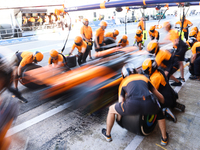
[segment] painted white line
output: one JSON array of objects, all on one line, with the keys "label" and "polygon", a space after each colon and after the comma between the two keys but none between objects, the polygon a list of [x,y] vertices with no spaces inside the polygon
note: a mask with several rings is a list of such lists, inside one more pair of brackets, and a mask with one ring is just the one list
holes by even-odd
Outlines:
[{"label": "painted white line", "polygon": [[31,126],[52,116],[66,109],[67,108],[69,108],[72,104],[72,102],[67,102],[69,103],[66,103],[60,106],[38,116],[25,122],[14,127],[9,129],[6,135],[6,137],[12,136],[13,135]]},{"label": "painted white line", "polygon": [[142,136],[136,135],[129,145],[124,149],[127,150],[135,150],[143,140],[144,138],[144,136]]},{"label": "painted white line", "polygon": [[[131,142],[125,149],[126,150],[136,150],[136,149],[140,144],[143,140],[145,136],[142,136],[136,135]],[[190,73],[188,72],[185,77],[185,82],[182,82],[182,86],[178,87],[177,86],[174,90],[178,93],[181,89],[188,79],[190,75]]]}]

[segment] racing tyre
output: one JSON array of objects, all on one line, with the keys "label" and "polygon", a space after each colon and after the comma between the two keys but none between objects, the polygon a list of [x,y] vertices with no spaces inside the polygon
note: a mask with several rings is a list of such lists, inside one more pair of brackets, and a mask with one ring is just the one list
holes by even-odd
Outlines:
[{"label": "racing tyre", "polygon": [[149,135],[154,129],[157,123],[157,115],[132,115],[130,116],[122,116],[121,120],[121,124],[122,125],[118,124],[122,127],[133,133],[140,135]]},{"label": "racing tyre", "polygon": [[44,85],[39,85],[28,80],[24,78],[26,76],[25,73],[27,71],[39,68],[42,66],[34,64],[33,64],[29,64],[25,66],[22,68],[22,79],[19,80],[21,84],[27,87],[28,88],[32,89],[36,89],[44,87]]}]

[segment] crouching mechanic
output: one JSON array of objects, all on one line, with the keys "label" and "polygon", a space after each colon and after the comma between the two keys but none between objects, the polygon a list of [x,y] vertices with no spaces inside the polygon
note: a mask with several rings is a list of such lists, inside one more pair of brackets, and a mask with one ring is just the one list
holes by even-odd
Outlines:
[{"label": "crouching mechanic", "polygon": [[34,53],[26,51],[22,52],[19,52],[15,53],[15,54],[12,59],[15,63],[14,74],[14,85],[16,89],[17,90],[18,90],[17,85],[18,87],[18,79],[21,78],[22,72],[22,68],[29,64],[34,63],[36,63],[42,61],[43,57],[43,54],[41,52],[37,51]]},{"label": "crouching mechanic", "polygon": [[193,80],[198,79],[196,80],[200,80],[200,42],[197,42],[196,38],[192,37],[191,38],[190,37],[188,41],[187,41],[189,45],[190,46],[192,51],[192,55],[190,59],[190,63],[189,70],[192,75],[189,78]]},{"label": "crouching mechanic", "polygon": [[175,122],[177,121],[176,117],[171,111],[169,108],[173,108],[176,107],[180,109],[182,110],[180,111],[184,111],[185,107],[185,106],[181,104],[176,102],[177,98],[178,98],[178,94],[173,90],[169,84],[165,75],[163,71],[159,69],[158,68],[156,63],[154,59],[151,59],[149,58],[145,60],[142,65],[142,68],[145,73],[150,76],[150,80],[153,86],[164,96],[165,100],[164,104],[161,104],[161,108],[162,107],[166,117],[171,119]]},{"label": "crouching mechanic", "polygon": [[86,59],[88,55],[90,50],[85,41],[83,41],[82,37],[78,36],[74,39],[74,43],[69,54],[70,56],[76,47],[78,50],[78,62],[79,66],[83,63],[87,62],[86,61]]},{"label": "crouching mechanic", "polygon": [[151,39],[151,40],[155,40],[159,41],[159,33],[156,29],[155,31],[155,26],[151,26],[149,31],[149,35]]},{"label": "crouching mechanic", "polygon": [[147,77],[141,74],[138,74],[133,64],[126,64],[122,69],[122,75],[124,79],[122,81],[119,87],[119,96],[118,103],[114,104],[109,107],[109,111],[107,117],[107,129],[103,128],[102,131],[103,136],[105,137],[107,141],[111,141],[112,140],[111,135],[111,130],[113,126],[115,119],[115,115],[117,115],[117,121],[121,121],[121,115],[136,115],[140,114],[144,115],[151,114],[158,114],[158,122],[161,132],[162,135],[161,142],[162,145],[166,145],[168,140],[168,135],[166,132],[166,128],[164,116],[161,109],[159,108],[158,104],[153,102],[150,91],[158,98],[160,102],[164,104],[164,97],[156,90]]},{"label": "crouching mechanic", "polygon": [[136,31],[135,40],[133,46],[134,46],[137,41],[137,47],[138,45],[140,51],[141,50],[144,48],[142,47],[144,43],[143,38],[142,30],[138,30]]},{"label": "crouching mechanic", "polygon": [[174,77],[173,74],[177,71],[179,67],[179,63],[176,61],[174,61],[172,55],[169,51],[165,50],[161,50],[159,46],[157,41],[154,40],[150,42],[149,43],[147,46],[147,51],[150,53],[155,55],[155,59],[158,66],[158,67],[162,67],[165,71],[165,75],[167,76],[167,79],[171,78],[171,79],[175,81],[175,82],[170,85],[177,86],[181,86],[182,84],[179,80]]},{"label": "crouching mechanic", "polygon": [[104,36],[105,30],[107,27],[107,22],[105,21],[101,21],[100,24],[100,29],[99,27],[96,31],[95,38],[94,46],[95,44],[95,51],[98,52],[104,50],[100,47],[103,46],[105,45],[104,40]]},{"label": "crouching mechanic", "polygon": [[67,65],[67,63],[64,55],[60,53],[56,50],[54,50],[54,49],[50,51],[50,56],[48,62],[49,65],[52,64],[52,66],[57,67],[64,67],[67,69],[65,70],[70,70],[70,69]]},{"label": "crouching mechanic", "polygon": [[116,40],[118,35],[119,35],[119,31],[116,29],[115,28],[114,32],[107,32],[105,35],[105,37],[110,37],[114,39],[115,40]]},{"label": "crouching mechanic", "polygon": [[125,47],[129,45],[129,43],[127,35],[123,35],[122,37],[118,42],[118,46]]}]

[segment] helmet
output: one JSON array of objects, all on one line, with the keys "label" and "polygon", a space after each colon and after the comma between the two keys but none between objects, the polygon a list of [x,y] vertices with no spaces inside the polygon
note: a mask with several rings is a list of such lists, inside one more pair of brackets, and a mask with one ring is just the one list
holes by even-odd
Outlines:
[{"label": "helmet", "polygon": [[191,31],[196,31],[196,33],[198,33],[198,29],[195,25],[195,27],[193,27],[192,26]]},{"label": "helmet", "polygon": [[195,37],[197,33],[197,32],[193,30],[193,32],[192,30],[189,34],[189,37]]},{"label": "helmet", "polygon": [[150,32],[154,32],[155,30],[155,26],[151,26],[150,28]]},{"label": "helmet", "polygon": [[197,42],[196,38],[192,37],[190,37],[186,43],[191,47],[193,46],[195,42]]},{"label": "helmet", "polygon": [[124,78],[132,74],[136,74],[137,73],[136,69],[132,63],[128,63],[124,65],[121,71],[122,77]]},{"label": "helmet", "polygon": [[82,22],[84,23],[89,21],[87,20],[89,19],[84,18]]},{"label": "helmet", "polygon": [[117,36],[119,33],[120,32],[116,29],[114,30],[114,34]]},{"label": "helmet", "polygon": [[50,56],[53,57],[57,57],[58,55],[58,51],[53,49],[53,50],[50,51]]},{"label": "helmet", "polygon": [[152,59],[148,58],[143,62],[142,67],[143,71],[147,74],[150,75],[154,73],[157,68],[157,65],[155,59]]},{"label": "helmet", "polygon": [[107,22],[105,21],[101,21],[100,24],[100,26],[104,26],[107,27]]},{"label": "helmet", "polygon": [[127,40],[128,37],[125,35],[123,35],[122,38],[123,40]]},{"label": "helmet", "polygon": [[152,54],[157,54],[158,50],[159,50],[159,46],[157,41],[153,40],[152,41],[151,40],[147,46],[147,51]]},{"label": "helmet", "polygon": [[138,29],[136,32],[136,34],[141,34],[142,32],[142,30]]},{"label": "helmet", "polygon": [[78,36],[74,39],[75,44],[78,45],[82,42],[82,37]]},{"label": "helmet", "polygon": [[166,21],[168,22],[164,22],[163,27],[165,27],[172,24],[169,23],[171,22]]},{"label": "helmet", "polygon": [[43,54],[41,52],[37,51],[36,51],[34,55],[34,61],[36,62],[40,62],[43,58]]}]

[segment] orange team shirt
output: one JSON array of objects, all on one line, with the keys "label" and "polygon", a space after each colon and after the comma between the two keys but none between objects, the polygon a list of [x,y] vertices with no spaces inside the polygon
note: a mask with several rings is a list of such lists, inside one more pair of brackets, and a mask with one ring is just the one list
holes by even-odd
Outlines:
[{"label": "orange team shirt", "polygon": [[[189,25],[193,24],[189,21],[190,20],[185,19],[183,24],[183,32],[187,32],[187,29],[184,29],[185,28]],[[182,23],[183,22],[179,21],[175,23],[180,25],[180,27],[182,27]]]},{"label": "orange team shirt", "polygon": [[104,31],[101,27],[96,30],[96,35],[98,40],[98,44],[102,44],[104,38],[104,34],[105,30]]},{"label": "orange team shirt", "polygon": [[144,21],[140,21],[138,24],[138,28],[139,26],[142,31],[145,30],[144,25]]},{"label": "orange team shirt", "polygon": [[125,47],[127,45],[129,45],[129,41],[128,40],[125,42],[124,42],[121,40],[120,39],[118,43],[122,43],[121,44],[120,46]]},{"label": "orange team shirt", "polygon": [[157,70],[150,76],[150,80],[153,86],[158,90],[161,84],[164,88],[166,84],[166,82],[164,76]]},{"label": "orange team shirt", "polygon": [[197,37],[197,41],[200,42],[200,32],[198,32]]},{"label": "orange team shirt", "polygon": [[23,24],[27,24],[27,18],[25,18],[23,22]]},{"label": "orange team shirt", "polygon": [[38,22],[42,22],[43,21],[42,18],[40,18],[36,21]]},{"label": "orange team shirt", "polygon": [[196,42],[192,47],[192,54],[200,54],[200,42]]},{"label": "orange team shirt", "polygon": [[136,38],[137,42],[142,42],[143,37],[142,33],[140,37],[139,38],[136,34],[135,36],[135,40]]},{"label": "orange team shirt", "polygon": [[29,18],[30,23],[31,22],[35,22],[35,20],[32,16],[31,18]]},{"label": "orange team shirt", "polygon": [[56,60],[51,58],[52,57],[49,57],[48,64],[53,64],[51,63],[58,64],[58,62],[62,62],[63,64],[63,56],[60,54],[58,54],[58,58]]},{"label": "orange team shirt", "polygon": [[105,37],[110,37],[114,39],[115,40],[116,40],[116,36],[115,38],[113,32],[107,32],[105,35]]},{"label": "orange team shirt", "polygon": [[81,46],[77,46],[76,44],[73,44],[72,49],[73,51],[76,47],[80,53],[81,51],[82,53],[81,49],[82,51],[82,48],[86,48],[87,47],[87,43],[84,41],[83,41]]},{"label": "orange team shirt", "polygon": [[28,52],[26,51],[21,53],[22,61],[21,59],[20,65],[23,67],[28,64],[31,64],[33,61],[33,53],[32,52]]},{"label": "orange team shirt", "polygon": [[156,56],[155,60],[158,66],[160,66],[164,68],[167,68],[166,63],[168,63],[168,61],[169,61],[171,57],[171,53],[169,51],[165,50],[159,50],[159,51]]},{"label": "orange team shirt", "polygon": [[80,33],[84,35],[87,39],[91,39],[92,37],[92,28],[90,26],[86,26],[84,24],[81,28],[81,29]]},{"label": "orange team shirt", "polygon": [[156,29],[153,33],[149,31],[149,36],[150,36],[157,38],[159,34],[159,33]]}]

